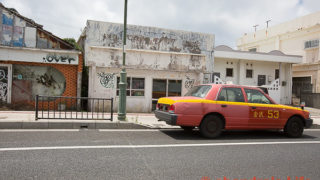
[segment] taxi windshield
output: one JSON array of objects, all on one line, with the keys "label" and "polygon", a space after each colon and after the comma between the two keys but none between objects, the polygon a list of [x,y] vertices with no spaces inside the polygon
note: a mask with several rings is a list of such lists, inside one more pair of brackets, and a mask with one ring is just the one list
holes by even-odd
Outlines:
[{"label": "taxi windshield", "polygon": [[202,85],[200,86],[196,86],[189,90],[185,95],[186,96],[191,96],[203,98],[205,97],[211,88],[211,86],[207,85]]}]

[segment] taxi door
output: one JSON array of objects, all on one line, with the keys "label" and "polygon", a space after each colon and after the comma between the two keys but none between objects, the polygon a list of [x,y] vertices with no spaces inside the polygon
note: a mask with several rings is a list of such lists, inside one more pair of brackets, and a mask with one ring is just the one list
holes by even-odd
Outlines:
[{"label": "taxi door", "polygon": [[255,89],[248,89],[244,89],[248,101],[249,107],[249,126],[253,128],[274,128],[279,127],[281,123],[280,120],[281,112],[280,108],[276,107],[279,105],[274,104],[261,92]]},{"label": "taxi door", "polygon": [[219,111],[224,117],[226,121],[225,125],[226,129],[240,128],[244,128],[244,129],[248,126],[249,108],[246,104],[242,89],[237,87],[223,87],[220,91],[218,96],[217,99],[217,109],[219,109]]}]

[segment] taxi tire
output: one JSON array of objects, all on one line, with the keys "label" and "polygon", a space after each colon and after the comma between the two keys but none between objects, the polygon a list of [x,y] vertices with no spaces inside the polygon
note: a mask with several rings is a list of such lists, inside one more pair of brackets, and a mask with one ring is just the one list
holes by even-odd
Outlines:
[{"label": "taxi tire", "polygon": [[290,118],[287,122],[284,129],[285,134],[289,137],[296,138],[301,137],[303,133],[304,127],[303,120],[302,122],[301,118],[295,116],[295,117]]},{"label": "taxi tire", "polygon": [[199,128],[200,130],[201,135],[207,138],[213,138],[217,137],[221,134],[223,127],[223,121],[219,116],[213,115],[208,115],[203,119]]},{"label": "taxi tire", "polygon": [[187,131],[191,131],[196,127],[194,126],[180,126],[183,130]]}]

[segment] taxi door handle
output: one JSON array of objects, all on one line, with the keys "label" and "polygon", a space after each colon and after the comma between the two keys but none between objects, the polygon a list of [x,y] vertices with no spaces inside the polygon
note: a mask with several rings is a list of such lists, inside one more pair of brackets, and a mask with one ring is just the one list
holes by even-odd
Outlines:
[{"label": "taxi door handle", "polygon": [[253,106],[250,108],[255,109],[258,107]]},{"label": "taxi door handle", "polygon": [[221,107],[227,107],[227,105],[223,105],[225,104],[221,105]]}]

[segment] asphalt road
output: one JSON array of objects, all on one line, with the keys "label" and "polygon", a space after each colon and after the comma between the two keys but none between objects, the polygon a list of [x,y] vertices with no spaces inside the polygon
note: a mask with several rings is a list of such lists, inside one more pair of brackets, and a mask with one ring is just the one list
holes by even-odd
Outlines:
[{"label": "asphalt road", "polygon": [[282,132],[251,131],[233,132],[224,132],[220,138],[210,140],[202,138],[197,131],[187,133],[181,130],[171,130],[159,131],[155,130],[121,131],[109,131],[84,130],[80,131],[26,131],[21,132],[13,131],[5,132],[0,130],[0,179],[118,179],[187,179],[224,180],[224,176],[228,180],[240,179],[255,180],[263,179],[274,180],[280,179],[293,180],[297,177],[305,179],[320,180],[320,130],[306,131],[302,138],[294,139],[285,137]]}]

